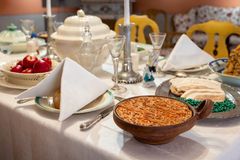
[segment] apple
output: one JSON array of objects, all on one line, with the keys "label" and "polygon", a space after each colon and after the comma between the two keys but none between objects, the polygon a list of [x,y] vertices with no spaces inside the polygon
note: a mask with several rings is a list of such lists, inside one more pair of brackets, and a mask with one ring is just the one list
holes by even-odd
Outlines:
[{"label": "apple", "polygon": [[19,61],[18,61],[16,65],[20,65],[23,66],[23,61],[21,60]]},{"label": "apple", "polygon": [[35,73],[39,73],[46,72],[50,71],[51,67],[50,67],[49,63],[43,60],[39,60],[34,64],[33,68],[33,72]]},{"label": "apple", "polygon": [[39,59],[35,56],[28,55],[24,57],[23,62],[23,67],[26,68],[33,68],[33,66],[38,60]]},{"label": "apple", "polygon": [[33,73],[33,69],[31,68],[27,68],[21,71],[23,72],[20,73]]},{"label": "apple", "polygon": [[42,60],[43,60],[49,64],[51,69],[52,66],[52,62],[51,59],[47,57],[43,57]]},{"label": "apple", "polygon": [[12,67],[10,71],[13,72],[21,73],[23,69],[24,68],[20,65],[15,65],[17,66]]}]

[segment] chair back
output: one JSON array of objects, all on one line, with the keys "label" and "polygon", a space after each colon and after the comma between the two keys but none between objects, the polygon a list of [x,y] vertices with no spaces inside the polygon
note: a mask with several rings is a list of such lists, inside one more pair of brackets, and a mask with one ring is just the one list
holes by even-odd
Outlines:
[{"label": "chair back", "polygon": [[150,9],[146,11],[147,16],[156,22],[159,17],[157,16],[160,16],[161,20],[162,23],[163,21],[163,24],[160,24],[159,28],[164,27],[164,32],[166,32],[167,37],[165,39],[163,46],[165,48],[172,48],[174,47],[174,43],[173,45],[172,40],[176,34],[179,34],[177,33],[176,32],[174,26],[173,20],[173,16],[169,19],[167,12],[163,11],[165,10],[157,9]]},{"label": "chair back", "polygon": [[204,32],[207,36],[207,41],[205,47],[204,45],[204,50],[214,57],[215,58],[217,58],[228,57],[229,53],[226,42],[228,37],[231,35],[235,34],[240,35],[240,27],[237,26],[229,22],[217,21],[213,21],[213,20],[207,22],[193,25],[188,29],[187,34],[190,37],[192,37],[194,32],[199,31],[200,31]]},{"label": "chair back", "polygon": [[[159,33],[159,28],[156,22],[149,18],[145,15],[131,15],[130,18],[131,23],[132,23],[136,24],[131,28],[131,41],[139,42],[142,43],[146,43],[146,39],[145,37],[144,30],[148,25],[152,30],[154,32]],[[124,22],[124,18],[119,18],[115,24],[115,32],[119,34],[120,33],[119,28],[119,24],[123,24]]]}]

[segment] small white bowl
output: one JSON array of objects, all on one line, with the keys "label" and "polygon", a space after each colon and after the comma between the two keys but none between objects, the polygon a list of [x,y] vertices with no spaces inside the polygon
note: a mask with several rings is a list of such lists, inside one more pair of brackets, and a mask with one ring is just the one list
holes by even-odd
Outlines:
[{"label": "small white bowl", "polygon": [[216,73],[222,81],[224,83],[231,85],[231,86],[240,87],[240,77],[236,76],[234,76],[226,74],[223,73],[224,70],[228,61],[228,59],[226,58],[220,58],[222,59],[217,59],[213,61],[212,60],[209,64],[209,68],[212,69],[210,70]]},{"label": "small white bowl", "polygon": [[[28,86],[33,86],[40,82],[43,79],[52,71],[40,73],[22,73],[12,72],[10,71],[11,67],[16,65],[17,62],[15,61],[10,61],[12,62],[7,62],[7,63],[2,65],[0,70],[1,70],[5,77],[7,82],[19,85]],[[56,66],[56,63],[52,61],[53,62],[52,69]]]}]

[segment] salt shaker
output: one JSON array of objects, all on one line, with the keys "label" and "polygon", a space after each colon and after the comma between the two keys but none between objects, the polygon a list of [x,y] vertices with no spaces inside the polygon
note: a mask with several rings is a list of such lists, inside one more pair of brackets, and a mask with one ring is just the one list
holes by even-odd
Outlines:
[{"label": "salt shaker", "polygon": [[143,87],[147,88],[156,87],[156,83],[155,85],[153,74],[152,71],[149,70],[149,66],[147,64],[145,68],[144,67],[143,78]]}]

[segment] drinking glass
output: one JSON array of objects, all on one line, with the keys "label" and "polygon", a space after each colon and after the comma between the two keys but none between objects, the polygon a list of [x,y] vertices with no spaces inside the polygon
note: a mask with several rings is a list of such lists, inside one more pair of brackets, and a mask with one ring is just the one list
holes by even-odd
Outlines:
[{"label": "drinking glass", "polygon": [[28,39],[32,38],[31,37],[32,32],[33,33],[35,29],[35,25],[33,20],[25,19],[24,20],[20,20],[21,26],[22,29],[25,34],[26,34],[27,38]]},{"label": "drinking glass", "polygon": [[110,89],[116,94],[118,94],[125,93],[127,90],[128,89],[123,86],[118,85],[118,68],[119,60],[121,53],[122,50],[125,42],[125,36],[121,35],[117,35],[117,36],[111,38],[107,38],[108,44],[108,49],[111,55],[113,61],[114,69],[114,76],[113,78],[115,82],[114,86]]},{"label": "drinking glass", "polygon": [[52,40],[48,43],[46,50],[45,48],[46,52],[45,56],[49,58],[58,62],[61,62],[61,58],[58,56],[56,47],[56,43],[54,39],[50,39]]},{"label": "drinking glass", "polygon": [[64,22],[55,21],[54,22],[54,31],[57,31],[58,27],[59,27],[64,24],[62,23]]},{"label": "drinking glass", "polygon": [[151,42],[153,47],[153,51],[150,55],[149,60],[150,58],[150,64],[149,64],[152,68],[153,66],[153,72],[156,72],[158,67],[158,60],[162,46],[166,37],[166,33],[161,32],[159,33],[151,33],[149,34]]}]

